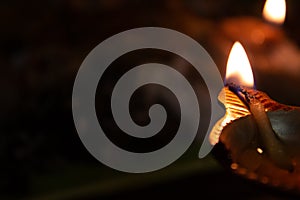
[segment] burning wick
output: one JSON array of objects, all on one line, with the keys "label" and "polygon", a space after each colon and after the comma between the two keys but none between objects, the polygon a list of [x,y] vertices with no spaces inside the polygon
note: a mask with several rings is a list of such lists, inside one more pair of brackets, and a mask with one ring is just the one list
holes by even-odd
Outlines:
[{"label": "burning wick", "polygon": [[[278,109],[279,107],[288,110],[293,108],[278,103],[269,98],[267,95],[257,90],[253,89],[254,85],[254,80],[250,64],[244,49],[240,43],[236,42],[233,46],[228,59],[226,74],[226,81],[224,89],[221,92],[218,99],[226,106],[226,113],[224,117],[217,122],[210,135],[210,141],[212,145],[214,145],[219,142],[219,138],[224,127],[242,117],[249,115],[253,117],[258,130],[257,137],[263,147],[264,151],[276,167],[293,172],[294,167],[291,159],[284,147],[284,146],[277,136],[273,129],[266,111]],[[259,154],[262,154],[262,150],[259,145],[254,149],[260,149]]]}]

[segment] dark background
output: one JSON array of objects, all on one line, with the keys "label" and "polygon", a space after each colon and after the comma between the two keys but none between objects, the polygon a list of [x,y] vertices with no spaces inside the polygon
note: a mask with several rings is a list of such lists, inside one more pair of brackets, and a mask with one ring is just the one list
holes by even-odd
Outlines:
[{"label": "dark background", "polygon": [[[218,66],[223,77],[227,54],[221,55],[220,48],[210,41],[222,35],[209,35],[223,19],[230,17],[251,16],[260,18],[264,2],[260,0],[243,1],[231,0],[212,1],[204,0],[155,0],[151,1],[131,0],[64,0],[26,1],[6,0],[0,2],[0,44],[1,48],[0,61],[0,87],[2,94],[0,100],[1,111],[0,148],[0,199],[24,198],[51,199],[137,199],[170,198],[174,199],[193,198],[200,199],[206,196],[211,198],[282,199],[297,198],[290,194],[247,181],[232,174],[220,165],[212,154],[203,160],[196,159],[201,141],[196,141],[186,154],[172,165],[160,171],[141,175],[121,173],[104,166],[90,155],[80,141],[73,122],[71,103],[72,89],[76,74],[82,61],[93,48],[108,37],[125,30],[146,26],[155,26],[169,28],[182,32],[193,38],[206,48]],[[270,82],[271,78],[266,78],[254,69],[254,73],[257,77],[257,87],[269,91],[271,96],[285,103],[296,105],[300,102],[299,85],[300,74],[296,74],[294,79],[273,76],[274,85],[282,84],[279,89]],[[299,14],[300,2],[293,0],[287,0],[287,17],[282,29],[297,48],[300,44]],[[131,65],[155,61],[174,64],[172,55],[160,52],[139,52],[137,56],[129,55],[113,64],[117,67],[125,68]],[[190,66],[186,76],[194,80]],[[195,87],[202,87],[201,77],[195,79],[200,82]],[[162,137],[162,141],[155,141],[155,145],[167,142]],[[170,119],[179,121],[174,113]],[[177,60],[175,66],[179,67],[182,62]],[[111,86],[108,78],[106,88]],[[203,88],[203,98],[207,90]],[[137,95],[143,96],[146,90]],[[104,122],[109,128],[110,124],[104,120]],[[206,129],[205,123],[200,129]],[[136,151],[145,151],[137,147]],[[158,98],[158,102],[166,100]],[[139,123],[145,123],[142,118]]]}]

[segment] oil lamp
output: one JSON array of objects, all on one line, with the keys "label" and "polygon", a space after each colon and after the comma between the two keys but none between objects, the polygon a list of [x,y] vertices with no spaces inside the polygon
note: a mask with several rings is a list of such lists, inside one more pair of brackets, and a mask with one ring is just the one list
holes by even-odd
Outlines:
[{"label": "oil lamp", "polygon": [[216,156],[224,162],[233,172],[251,180],[278,188],[296,191],[300,191],[300,108],[279,103],[273,100],[265,93],[255,89],[255,85],[250,63],[247,57],[245,50],[239,42],[235,42],[232,48],[227,62],[225,86],[219,95],[219,100],[223,103],[226,108],[226,114],[215,125],[210,134],[209,141],[217,149],[222,149],[222,156]]},{"label": "oil lamp", "polygon": [[221,28],[226,36],[232,39],[233,38],[240,41],[244,44],[248,46],[257,46],[272,42],[276,42],[278,40],[282,40],[285,36],[285,34],[281,27],[285,20],[286,14],[286,5],[285,0],[266,0],[262,13],[263,19],[251,16],[245,16],[229,18],[224,20],[221,24]]},{"label": "oil lamp", "polygon": [[[284,23],[286,16],[286,5],[285,0],[267,0],[262,10],[262,17],[248,16],[238,16],[226,18],[218,22],[216,29],[210,36],[213,47],[219,47],[218,51],[215,49],[211,50],[216,54],[217,65],[224,66],[223,62],[227,60],[227,53],[232,43],[237,40],[247,47],[248,51],[248,55],[255,69],[260,72],[260,75],[265,76],[278,76],[278,74],[284,74],[297,81],[297,77],[299,77],[300,71],[300,50],[294,41],[288,37],[282,26]],[[222,60],[220,60],[220,56],[223,56]]]}]

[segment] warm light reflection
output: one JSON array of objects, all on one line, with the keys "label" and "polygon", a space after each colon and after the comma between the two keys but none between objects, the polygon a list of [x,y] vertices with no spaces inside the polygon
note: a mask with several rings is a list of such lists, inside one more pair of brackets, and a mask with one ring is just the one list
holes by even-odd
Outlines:
[{"label": "warm light reflection", "polygon": [[258,147],[257,150],[258,153],[261,154],[263,153],[263,150],[262,149]]},{"label": "warm light reflection", "polygon": [[286,4],[285,0],[267,0],[264,7],[263,12],[263,16],[267,21],[278,24],[282,24],[284,22],[286,14]]},{"label": "warm light reflection", "polygon": [[252,70],[246,53],[243,47],[239,42],[235,42],[232,48],[227,62],[226,75],[226,83],[233,83],[239,86],[251,87],[251,89],[254,85],[254,80]]}]

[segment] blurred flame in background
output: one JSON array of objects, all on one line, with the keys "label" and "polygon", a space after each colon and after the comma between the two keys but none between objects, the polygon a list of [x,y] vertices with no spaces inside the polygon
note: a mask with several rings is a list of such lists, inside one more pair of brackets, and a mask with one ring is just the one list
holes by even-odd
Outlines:
[{"label": "blurred flame in background", "polygon": [[279,25],[284,23],[286,14],[286,4],[285,0],[267,0],[264,6],[263,13],[263,17],[268,21],[272,23],[279,24]]}]

